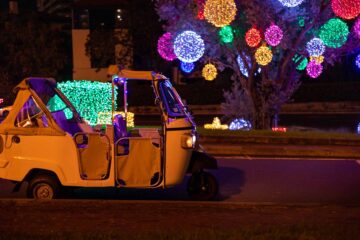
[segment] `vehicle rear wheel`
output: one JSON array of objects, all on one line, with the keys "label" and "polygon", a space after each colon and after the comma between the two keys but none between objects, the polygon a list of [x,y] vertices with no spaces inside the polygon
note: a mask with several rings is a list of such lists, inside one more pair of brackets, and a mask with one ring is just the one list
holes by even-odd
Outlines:
[{"label": "vehicle rear wheel", "polygon": [[205,201],[214,200],[216,197],[218,193],[218,184],[216,178],[211,174],[210,173],[201,171],[201,172],[194,173],[191,177],[188,182],[187,190],[190,197],[195,200],[201,201]]},{"label": "vehicle rear wheel", "polygon": [[60,192],[60,186],[57,180],[50,176],[46,175],[40,175],[36,176],[30,181],[28,186],[27,193],[28,198],[31,198],[43,200],[47,200],[54,199],[58,197]]}]

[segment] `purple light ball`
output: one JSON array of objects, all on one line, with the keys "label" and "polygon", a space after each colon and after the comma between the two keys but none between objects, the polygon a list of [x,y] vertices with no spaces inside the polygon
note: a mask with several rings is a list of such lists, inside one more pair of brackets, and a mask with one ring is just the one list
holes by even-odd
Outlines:
[{"label": "purple light ball", "polygon": [[283,37],[283,32],[279,26],[272,24],[274,25],[272,25],[266,29],[265,34],[265,39],[267,43],[271,46],[277,46],[281,41]]},{"label": "purple light ball", "polygon": [[306,68],[307,74],[312,78],[316,78],[320,76],[323,70],[323,68],[321,64],[319,64],[314,60],[309,62]]},{"label": "purple light ball", "polygon": [[157,48],[158,52],[162,58],[168,61],[172,61],[177,58],[174,52],[172,36],[171,33],[167,32],[160,37],[158,41]]},{"label": "purple light ball", "polygon": [[358,54],[355,60],[355,63],[358,69],[360,70],[360,54]]},{"label": "purple light ball", "polygon": [[360,17],[358,17],[354,24],[353,30],[354,32],[356,37],[360,39]]}]

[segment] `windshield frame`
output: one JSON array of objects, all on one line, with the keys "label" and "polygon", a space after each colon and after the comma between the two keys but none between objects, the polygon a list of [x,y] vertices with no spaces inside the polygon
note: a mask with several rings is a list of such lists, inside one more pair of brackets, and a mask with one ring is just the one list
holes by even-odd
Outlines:
[{"label": "windshield frame", "polygon": [[[182,101],[175,89],[170,82],[170,81],[166,80],[165,81],[161,81],[159,84],[160,95],[161,99],[165,106],[165,108],[167,113],[170,118],[186,118],[187,116],[185,106]],[[178,112],[174,111],[175,107]],[[175,106],[170,106],[173,105]]]}]

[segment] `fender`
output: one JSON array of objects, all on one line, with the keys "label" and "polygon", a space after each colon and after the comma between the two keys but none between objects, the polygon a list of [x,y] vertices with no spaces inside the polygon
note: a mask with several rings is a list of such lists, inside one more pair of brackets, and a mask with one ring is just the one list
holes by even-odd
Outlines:
[{"label": "fender", "polygon": [[188,169],[187,168],[187,173],[193,173],[199,171],[203,169],[218,169],[218,167],[217,160],[213,157],[200,149],[201,150],[194,150],[191,157]]}]

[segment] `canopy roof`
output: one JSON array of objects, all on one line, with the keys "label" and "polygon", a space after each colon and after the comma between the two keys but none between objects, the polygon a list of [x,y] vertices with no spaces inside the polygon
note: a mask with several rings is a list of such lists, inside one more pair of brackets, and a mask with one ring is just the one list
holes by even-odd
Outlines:
[{"label": "canopy roof", "polygon": [[121,71],[117,65],[110,65],[108,69],[108,75],[112,76],[117,75],[118,77],[123,78],[134,80],[152,80],[150,81],[157,80],[165,80],[167,79],[164,75],[150,71],[137,71],[122,69]]}]

